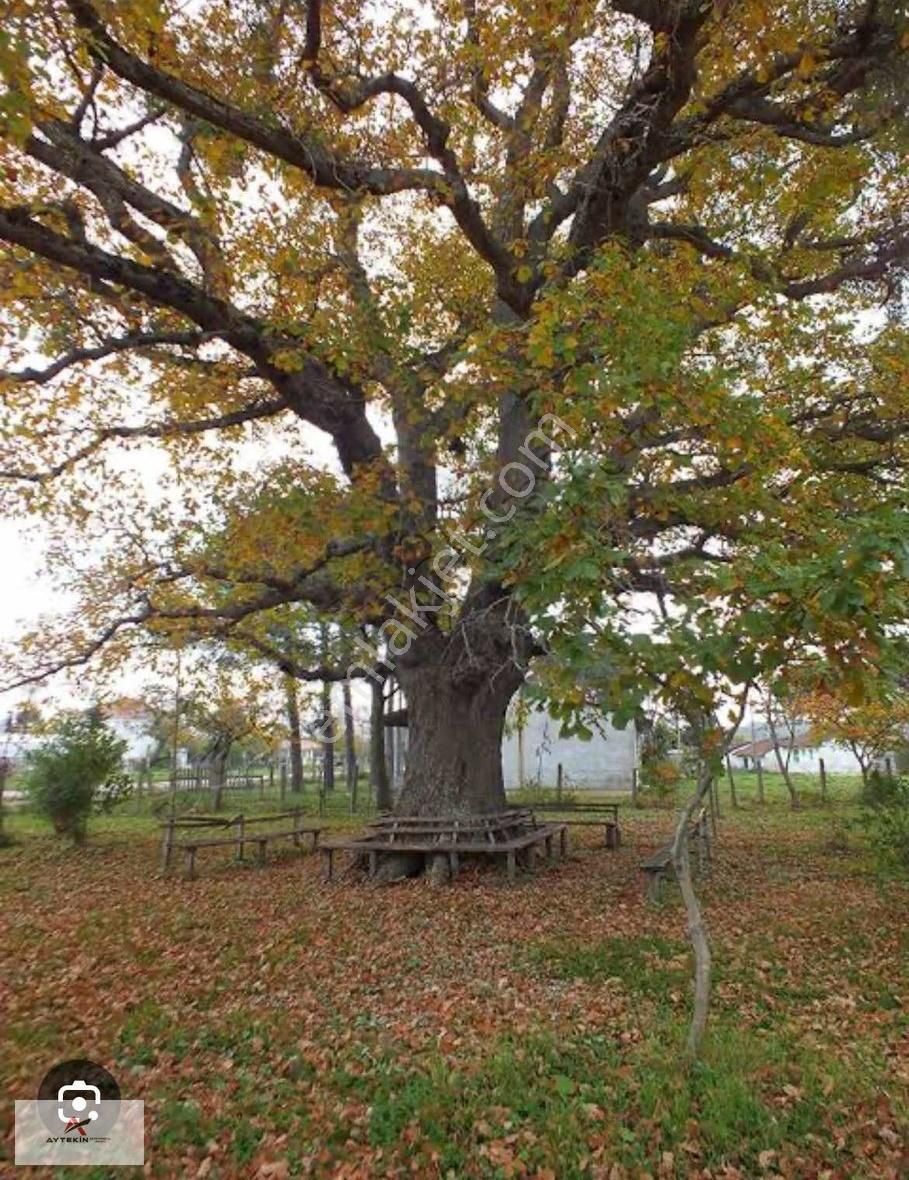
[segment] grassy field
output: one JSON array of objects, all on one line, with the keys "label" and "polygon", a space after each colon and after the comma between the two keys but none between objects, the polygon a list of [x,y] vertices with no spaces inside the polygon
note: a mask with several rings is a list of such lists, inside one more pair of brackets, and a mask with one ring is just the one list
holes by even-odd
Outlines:
[{"label": "grassy field", "polygon": [[[742,808],[733,812],[724,786],[715,868],[702,887],[717,969],[710,1033],[703,1060],[688,1067],[680,1059],[689,1002],[689,958],[680,901],[672,889],[660,907],[646,905],[637,862],[664,838],[673,820],[670,808],[623,809],[624,847],[609,853],[595,829],[574,829],[570,859],[510,886],[497,873],[466,871],[454,886],[321,884],[316,858],[287,848],[262,869],[233,866],[227,853],[200,854],[197,881],[160,877],[155,822],[135,801],[94,823],[88,848],[71,851],[24,810],[6,820],[16,843],[0,852],[2,1138],[0,1172],[12,1157],[12,1098],[31,1097],[46,1068],[65,1057],[86,1056],[109,1066],[126,1096],[146,1100],[147,1175],[162,1177],[449,1177],[626,1178],[899,1178],[909,1175],[909,937],[906,927],[909,886],[878,883],[852,821],[856,783],[831,782],[832,803],[791,813],[770,775],[765,806],[755,803],[750,776],[740,776]],[[330,807],[332,825],[356,824],[341,794]],[[243,799],[243,811],[274,809],[275,800]]]}]

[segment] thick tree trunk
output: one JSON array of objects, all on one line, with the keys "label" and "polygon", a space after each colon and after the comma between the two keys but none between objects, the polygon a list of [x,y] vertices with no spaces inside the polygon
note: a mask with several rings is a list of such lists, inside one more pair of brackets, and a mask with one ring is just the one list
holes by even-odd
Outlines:
[{"label": "thick tree trunk", "polygon": [[297,684],[293,677],[285,676],[286,705],[289,735],[290,765],[290,788],[293,793],[300,793],[303,789],[303,774],[302,737]]},{"label": "thick tree trunk", "polygon": [[507,706],[526,676],[522,664],[515,659],[524,635],[507,627],[489,610],[466,623],[467,630],[448,637],[434,632],[426,634],[396,669],[407,700],[408,752],[404,783],[395,807],[397,814],[436,816],[456,816],[500,811],[507,806],[502,773],[501,747]]}]

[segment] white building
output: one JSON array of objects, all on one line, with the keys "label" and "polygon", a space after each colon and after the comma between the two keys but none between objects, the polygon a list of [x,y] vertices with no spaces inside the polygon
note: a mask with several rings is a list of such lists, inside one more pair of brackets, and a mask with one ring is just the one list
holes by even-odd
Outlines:
[{"label": "white building", "polygon": [[[848,747],[830,742],[817,742],[807,732],[796,735],[789,762],[789,770],[795,773],[819,774],[821,759],[827,773],[861,774],[859,761]],[[753,742],[749,741],[733,747],[730,752],[730,758],[734,769],[753,769],[756,762],[760,762],[762,770],[773,773],[779,770],[772,739],[762,738]],[[781,733],[779,740],[782,757],[785,761],[789,737]]]},{"label": "white building", "polygon": [[564,789],[631,791],[633,773],[637,763],[637,734],[632,722],[623,730],[614,728],[607,717],[598,719],[591,740],[560,736],[560,722],[544,711],[531,710],[523,717],[523,725],[518,726],[514,708],[510,713],[503,746],[503,774],[506,791],[533,786],[556,787],[561,764]]},{"label": "white building", "polygon": [[142,701],[129,698],[122,698],[104,707],[105,723],[115,736],[126,743],[124,758],[127,763],[146,763],[151,757],[157,747],[157,739],[152,735],[153,715]]}]

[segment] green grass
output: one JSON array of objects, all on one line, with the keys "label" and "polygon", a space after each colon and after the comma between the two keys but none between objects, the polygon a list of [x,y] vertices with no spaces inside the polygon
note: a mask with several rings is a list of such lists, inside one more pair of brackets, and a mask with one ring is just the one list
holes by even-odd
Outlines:
[{"label": "green grass", "polygon": [[632,939],[625,937],[606,937],[594,944],[544,941],[530,944],[521,957],[526,969],[546,978],[559,979],[618,980],[626,990],[652,998],[662,998],[674,989],[687,990],[690,971],[686,944],[651,935]]},{"label": "green grass", "polygon": [[[390,1148],[416,1124],[439,1156],[442,1171],[460,1175],[493,1144],[486,1175],[495,1176],[509,1154],[529,1171],[557,1162],[557,1175],[568,1180],[589,1175],[591,1137],[600,1139],[605,1157],[630,1169],[644,1169],[668,1151],[676,1159],[671,1176],[687,1176],[686,1142],[692,1122],[699,1128],[698,1165],[705,1168],[738,1167],[750,1176],[758,1174],[761,1152],[804,1149],[829,1167],[838,1163],[831,1137],[848,1116],[847,1102],[872,1101],[884,1075],[883,1061],[865,1062],[857,1090],[855,1072],[802,1049],[795,1038],[769,1036],[757,1041],[727,1024],[714,1029],[702,1060],[691,1066],[679,1058],[678,1028],[664,1023],[628,1051],[609,1035],[589,1035],[562,1040],[546,1035],[498,1039],[478,1068],[456,1069],[430,1057],[408,1069],[388,1060],[366,1075],[337,1074],[332,1084],[368,1103],[370,1141],[377,1147]],[[814,1140],[820,1130],[829,1136],[823,1146]]]},{"label": "green grass", "polygon": [[[39,1065],[91,1047],[129,1092],[149,1104],[151,1176],[192,1175],[215,1144],[212,1180],[256,1176],[263,1160],[286,1158],[292,1175],[415,1175],[470,1180],[506,1180],[508,1176],[607,1177],[616,1163],[630,1180],[646,1175],[681,1180],[705,1174],[832,1176],[879,1180],[901,1174],[878,1130],[909,1138],[909,1112],[898,1052],[906,1033],[909,966],[905,887],[876,879],[856,829],[841,849],[830,842],[834,826],[852,820],[855,784],[843,784],[829,805],[790,812],[783,789],[769,777],[765,806],[747,797],[733,814],[724,795],[715,870],[699,883],[714,951],[714,994],[703,1058],[694,1066],[682,1055],[691,997],[691,965],[680,901],[671,889],[663,906],[646,905],[636,864],[669,830],[670,809],[622,806],[626,839],[619,853],[603,849],[601,831],[577,829],[569,860],[510,887],[493,875],[472,877],[440,890],[417,884],[386,890],[320,885],[318,858],[293,852],[246,871],[212,856],[195,882],[159,878],[155,818],[132,803],[92,823],[88,848],[72,850],[27,810],[9,817],[17,844],[0,852],[0,906],[6,917],[3,970],[16,981],[15,1010],[3,1037],[4,1087],[24,1097]],[[279,798],[244,798],[246,814],[278,810]],[[342,794],[335,825],[358,825]],[[61,997],[73,995],[69,1023],[60,1024]]]}]

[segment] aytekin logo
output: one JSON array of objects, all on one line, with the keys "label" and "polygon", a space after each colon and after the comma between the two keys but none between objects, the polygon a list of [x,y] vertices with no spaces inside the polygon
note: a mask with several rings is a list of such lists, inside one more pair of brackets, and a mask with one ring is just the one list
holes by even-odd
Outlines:
[{"label": "aytekin logo", "polygon": [[107,1167],[144,1165],[144,1104],[142,1100],[122,1100],[118,1083],[104,1066],[85,1058],[65,1060],[45,1073],[35,1099],[17,1099],[15,1103],[15,1161],[17,1165],[64,1167],[71,1165]]},{"label": "aytekin logo", "polygon": [[39,1100],[55,1100],[54,1118],[63,1126],[54,1127],[46,1142],[107,1142],[109,1137],[102,1134],[89,1134],[88,1127],[94,1132],[110,1130],[114,1121],[120,1096],[119,1086],[108,1071],[96,1063],[84,1059],[68,1061],[54,1067],[44,1078],[39,1089]]}]

